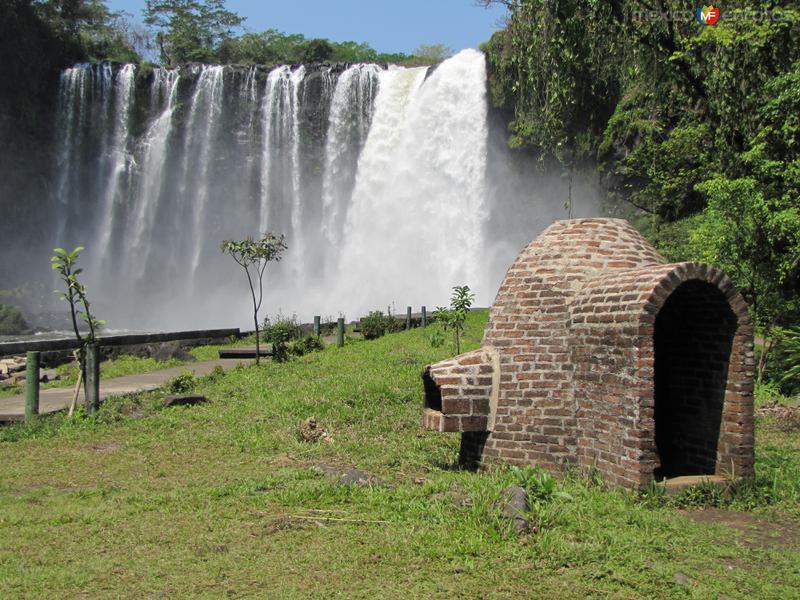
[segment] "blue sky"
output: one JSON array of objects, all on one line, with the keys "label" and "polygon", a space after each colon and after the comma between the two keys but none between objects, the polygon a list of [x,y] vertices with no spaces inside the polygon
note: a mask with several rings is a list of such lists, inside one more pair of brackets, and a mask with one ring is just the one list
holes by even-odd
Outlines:
[{"label": "blue sky", "polygon": [[[227,8],[247,18],[244,25],[247,30],[256,31],[274,28],[287,33],[300,33],[310,38],[321,37],[337,41],[353,40],[357,42],[368,42],[375,50],[383,52],[411,52],[420,45],[441,43],[455,50],[477,46],[501,26],[505,13],[503,6],[495,5],[488,9],[476,6],[473,0],[228,0]],[[140,22],[145,0],[106,0],[110,9],[128,11]]]}]

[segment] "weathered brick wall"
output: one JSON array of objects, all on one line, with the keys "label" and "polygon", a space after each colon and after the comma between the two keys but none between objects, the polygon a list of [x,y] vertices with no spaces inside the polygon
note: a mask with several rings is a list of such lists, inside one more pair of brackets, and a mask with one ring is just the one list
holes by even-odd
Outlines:
[{"label": "weathered brick wall", "polygon": [[[752,326],[744,301],[723,273],[711,267],[694,263],[681,263],[606,274],[587,282],[584,292],[573,303],[570,330],[575,378],[574,382],[580,437],[578,457],[581,465],[597,467],[613,483],[629,486],[643,485],[652,480],[662,461],[655,442],[655,321],[666,301],[685,284],[691,289],[701,282],[706,282],[695,300],[700,314],[692,314],[691,306],[683,304],[676,314],[667,317],[667,328],[671,324],[681,348],[675,350],[689,357],[692,348],[701,348],[706,353],[694,354],[696,367],[706,355],[714,358],[692,373],[704,381],[692,390],[695,405],[708,403],[703,416],[710,418],[713,412],[708,394],[720,394],[722,383],[717,378],[725,378],[725,407],[721,414],[722,428],[736,429],[740,434],[720,431],[716,466],[711,472],[734,469],[740,475],[752,475]],[[683,474],[699,474],[704,472],[697,464],[683,463]],[[677,398],[668,392],[659,395],[663,407]],[[739,343],[730,347],[731,328],[736,329]],[[687,390],[693,376],[684,373],[682,389]],[[716,444],[717,438],[706,434],[703,444]],[[731,348],[729,364],[724,365],[726,344]],[[678,335],[676,318],[683,322]]]},{"label": "weathered brick wall", "polygon": [[479,349],[425,368],[423,375],[425,394],[424,427],[437,431],[452,432],[486,431],[490,426],[492,396],[498,386],[495,380],[496,353],[491,350]]},{"label": "weathered brick wall", "polygon": [[[495,353],[494,381],[496,388],[486,422],[463,418],[477,415],[475,399],[486,397],[485,385],[474,390],[466,379],[451,378],[454,370],[465,369],[460,357],[430,367],[427,376],[432,382],[440,375],[442,404],[426,403],[425,426],[442,431],[464,431],[461,456],[525,464],[538,464],[556,470],[575,462],[599,469],[611,483],[633,487],[649,483],[662,463],[655,440],[655,320],[668,298],[687,282],[704,282],[693,295],[694,283],[678,293],[675,310],[667,308],[664,331],[676,331],[675,318],[690,313],[692,323],[683,327],[674,344],[662,335],[659,365],[678,369],[679,342],[691,336],[692,355],[703,368],[686,373],[659,391],[659,407],[680,405],[659,425],[687,423],[689,415],[702,413],[703,419],[668,438],[670,447],[686,456],[669,468],[709,471],[712,446],[716,445],[715,471],[729,470],[744,475],[752,474],[752,328],[744,301],[724,274],[710,266],[687,263],[670,265],[625,221],[614,219],[587,219],[556,222],[524,250],[509,270],[499,290],[484,337],[482,351]],[[710,430],[724,389],[718,444]],[[466,359],[487,367],[488,353],[479,360],[469,354]],[[449,406],[455,418],[446,426]],[[725,347],[732,347],[727,364]],[[446,407],[444,397],[454,398]]]}]

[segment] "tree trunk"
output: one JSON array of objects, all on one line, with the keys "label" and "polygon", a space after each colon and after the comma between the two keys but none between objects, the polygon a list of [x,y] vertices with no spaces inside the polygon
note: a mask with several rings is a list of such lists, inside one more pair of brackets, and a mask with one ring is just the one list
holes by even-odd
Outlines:
[{"label": "tree trunk", "polygon": [[255,361],[256,365],[260,365],[260,341],[259,332],[258,319],[256,314],[254,317],[255,332],[256,340],[256,356]]}]

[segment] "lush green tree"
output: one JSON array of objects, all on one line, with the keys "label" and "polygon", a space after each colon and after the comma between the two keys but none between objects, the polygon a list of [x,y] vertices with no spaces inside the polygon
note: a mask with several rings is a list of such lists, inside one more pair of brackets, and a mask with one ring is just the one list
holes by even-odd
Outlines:
[{"label": "lush green tree", "polygon": [[334,48],[328,40],[322,39],[313,39],[308,41],[305,45],[302,58],[305,63],[321,63],[328,62],[334,54]]},{"label": "lush green tree", "polygon": [[708,199],[708,204],[698,225],[692,233],[694,246],[701,259],[721,267],[732,277],[750,305],[751,312],[765,339],[767,346],[761,356],[758,371],[759,381],[763,374],[776,326],[795,322],[800,315],[800,299],[797,292],[796,279],[800,262],[800,205],[777,198],[765,196],[763,186],[750,178],[733,180],[713,178],[698,186]]},{"label": "lush green tree", "polygon": [[359,43],[352,41],[346,41],[339,43],[333,43],[334,51],[331,60],[338,62],[350,63],[367,62],[376,62],[378,59],[378,54],[367,42]]},{"label": "lush green tree", "polygon": [[233,30],[241,25],[244,19],[235,13],[225,9],[225,0],[147,0],[144,11],[145,23],[157,29],[156,39],[163,63],[171,65],[195,61],[203,62],[214,59],[219,45],[226,39],[233,35]]},{"label": "lush green tree", "polygon": [[509,9],[508,24],[484,46],[488,56],[490,96],[495,105],[511,112],[510,145],[557,158],[568,170],[582,162],[598,164],[613,201],[629,204],[652,239],[671,260],[704,259],[723,266],[746,295],[760,330],[767,338],[774,327],[796,322],[800,275],[796,227],[800,195],[800,11],[793,1],[726,2],[722,17],[714,27],[698,23],[683,2],[667,0],[650,3],[632,0],[578,2],[574,0],[501,0]]},{"label": "lush green tree", "polygon": [[284,236],[276,236],[271,233],[267,233],[257,240],[250,237],[240,241],[223,241],[221,248],[223,253],[230,255],[233,259],[244,271],[247,278],[253,306],[253,313],[256,341],[256,364],[260,363],[260,331],[258,314],[263,301],[263,279],[265,270],[269,262],[281,260],[283,252],[287,249]]}]

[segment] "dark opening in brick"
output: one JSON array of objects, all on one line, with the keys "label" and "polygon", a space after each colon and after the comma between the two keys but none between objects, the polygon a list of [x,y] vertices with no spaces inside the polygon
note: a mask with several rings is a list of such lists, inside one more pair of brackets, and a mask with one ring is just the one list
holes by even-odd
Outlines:
[{"label": "dark opening in brick", "polygon": [[428,369],[423,372],[424,396],[424,408],[440,412],[442,411],[442,400],[441,391],[432,378]]},{"label": "dark opening in brick", "polygon": [[716,286],[700,281],[689,281],[680,285],[669,297],[656,318],[654,335],[655,357],[655,440],[660,462],[653,473],[657,479],[681,475],[714,474],[717,469],[717,453],[728,375],[728,369],[737,320],[724,295]]}]

